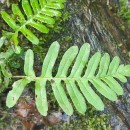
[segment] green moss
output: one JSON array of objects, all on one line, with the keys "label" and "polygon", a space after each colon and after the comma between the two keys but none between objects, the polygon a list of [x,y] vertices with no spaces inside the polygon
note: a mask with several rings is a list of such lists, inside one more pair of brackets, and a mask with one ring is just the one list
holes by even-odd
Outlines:
[{"label": "green moss", "polygon": [[[112,130],[110,124],[110,115],[105,114],[97,111],[89,105],[88,105],[89,107],[87,113],[86,112],[85,116],[78,115],[76,112],[75,115],[72,116],[72,120],[71,118],[69,125],[67,122],[60,123],[50,128],[50,130],[58,130],[56,129],[62,130],[60,129],[65,130]],[[44,130],[47,128],[42,129]]]},{"label": "green moss", "polygon": [[[121,6],[119,8],[118,15],[120,15],[124,20],[125,21],[130,25],[130,8],[128,6],[128,2],[127,4],[128,0],[120,0],[120,4]],[[124,30],[124,27],[123,28]]]}]

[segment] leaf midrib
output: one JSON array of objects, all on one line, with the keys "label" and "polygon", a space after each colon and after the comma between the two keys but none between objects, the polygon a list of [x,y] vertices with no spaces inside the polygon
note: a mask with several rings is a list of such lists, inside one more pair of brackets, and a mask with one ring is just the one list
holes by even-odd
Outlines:
[{"label": "leaf midrib", "polygon": [[[50,80],[48,81],[55,80],[53,81],[58,80],[59,80],[59,79],[64,81],[65,80],[76,80],[74,81],[81,80],[86,80],[90,81],[92,79],[98,79],[102,80],[102,78],[110,77],[114,77],[112,78],[117,77],[115,75],[119,73],[115,73],[114,75],[108,75],[101,77],[97,77],[95,76],[87,78],[85,77],[51,77],[53,76],[49,77],[41,77],[27,76],[14,76],[11,78],[22,78],[31,79],[32,81],[35,80],[42,80],[40,79]],[[122,74],[121,73],[121,75],[122,75]]]}]

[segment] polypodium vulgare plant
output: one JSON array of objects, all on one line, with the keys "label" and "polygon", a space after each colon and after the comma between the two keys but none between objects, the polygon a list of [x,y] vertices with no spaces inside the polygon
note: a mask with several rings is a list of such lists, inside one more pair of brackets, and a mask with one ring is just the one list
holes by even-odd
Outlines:
[{"label": "polypodium vulgare plant", "polygon": [[[33,81],[35,84],[35,100],[38,111],[44,116],[47,116],[48,106],[46,91],[46,81],[50,81],[54,95],[60,107],[69,115],[73,115],[73,109],[72,105],[68,99],[67,94],[69,95],[75,107],[79,113],[84,114],[87,108],[85,101],[85,99],[98,110],[104,110],[104,104],[101,99],[98,95],[98,93],[102,94],[103,96],[112,101],[116,101],[118,95],[123,95],[123,90],[121,86],[116,79],[117,79],[124,83],[127,81],[126,76],[130,76],[130,65],[119,64],[120,60],[118,56],[114,57],[110,63],[110,57],[108,53],[105,53],[102,57],[100,52],[96,52],[92,57],[89,57],[90,51],[90,45],[87,43],[83,44],[79,51],[78,46],[73,46],[68,49],[63,56],[61,60],[59,65],[58,70],[55,76],[52,75],[52,71],[54,67],[55,62],[58,56],[59,49],[60,47],[58,42],[54,42],[50,47],[43,62],[42,71],[40,77],[36,77],[33,67],[34,61],[34,55],[31,49],[27,50],[25,57],[24,70],[25,76],[14,76],[17,78],[23,78],[19,80],[14,82],[12,90],[8,93],[7,97],[6,104],[9,108],[14,106],[22,93],[26,85]],[[96,93],[93,89],[93,86],[97,90]],[[71,67],[71,71],[69,74],[68,71]]]}]

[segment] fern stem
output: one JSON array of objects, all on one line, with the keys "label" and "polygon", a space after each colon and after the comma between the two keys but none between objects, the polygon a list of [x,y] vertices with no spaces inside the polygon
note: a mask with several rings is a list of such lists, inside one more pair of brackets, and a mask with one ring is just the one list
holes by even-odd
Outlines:
[{"label": "fern stem", "polygon": [[24,78],[34,80],[39,80],[43,79],[50,80],[54,80],[54,81],[58,79],[63,80],[76,80],[74,81],[81,80],[87,80],[96,79],[100,79],[104,78],[109,77],[109,76],[114,77],[114,75],[107,75],[103,77],[96,77],[88,78],[84,77],[86,78],[82,77],[78,78],[80,77],[59,77],[61,78],[55,77],[33,77],[29,76],[31,77],[27,76],[12,76],[12,78],[17,78],[15,79],[19,78],[24,79]]},{"label": "fern stem", "polygon": [[27,20],[26,21],[25,23],[18,28],[15,32],[16,35],[23,27],[32,22],[32,21],[36,16],[42,12],[42,8],[40,11],[31,18]]},{"label": "fern stem", "polygon": [[[61,78],[55,77],[33,77],[29,76],[31,77],[27,76],[12,76],[12,78],[17,78],[15,79],[20,78],[26,78],[34,80],[46,79],[47,80],[55,80],[59,79],[64,80],[70,80],[68,79],[73,80],[71,79],[76,80],[85,79],[87,78],[81,78],[83,77],[79,78],[73,77],[74,78],[70,77],[71,78],[67,77],[61,77],[63,78],[59,77]],[[86,79],[91,79],[89,78],[88,78]]]}]

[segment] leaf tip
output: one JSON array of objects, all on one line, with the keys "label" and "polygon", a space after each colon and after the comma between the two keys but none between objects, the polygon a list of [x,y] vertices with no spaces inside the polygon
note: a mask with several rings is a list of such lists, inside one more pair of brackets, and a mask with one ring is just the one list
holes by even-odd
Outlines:
[{"label": "leaf tip", "polygon": [[51,46],[55,46],[59,48],[60,46],[60,44],[56,41],[54,41],[51,45]]}]

